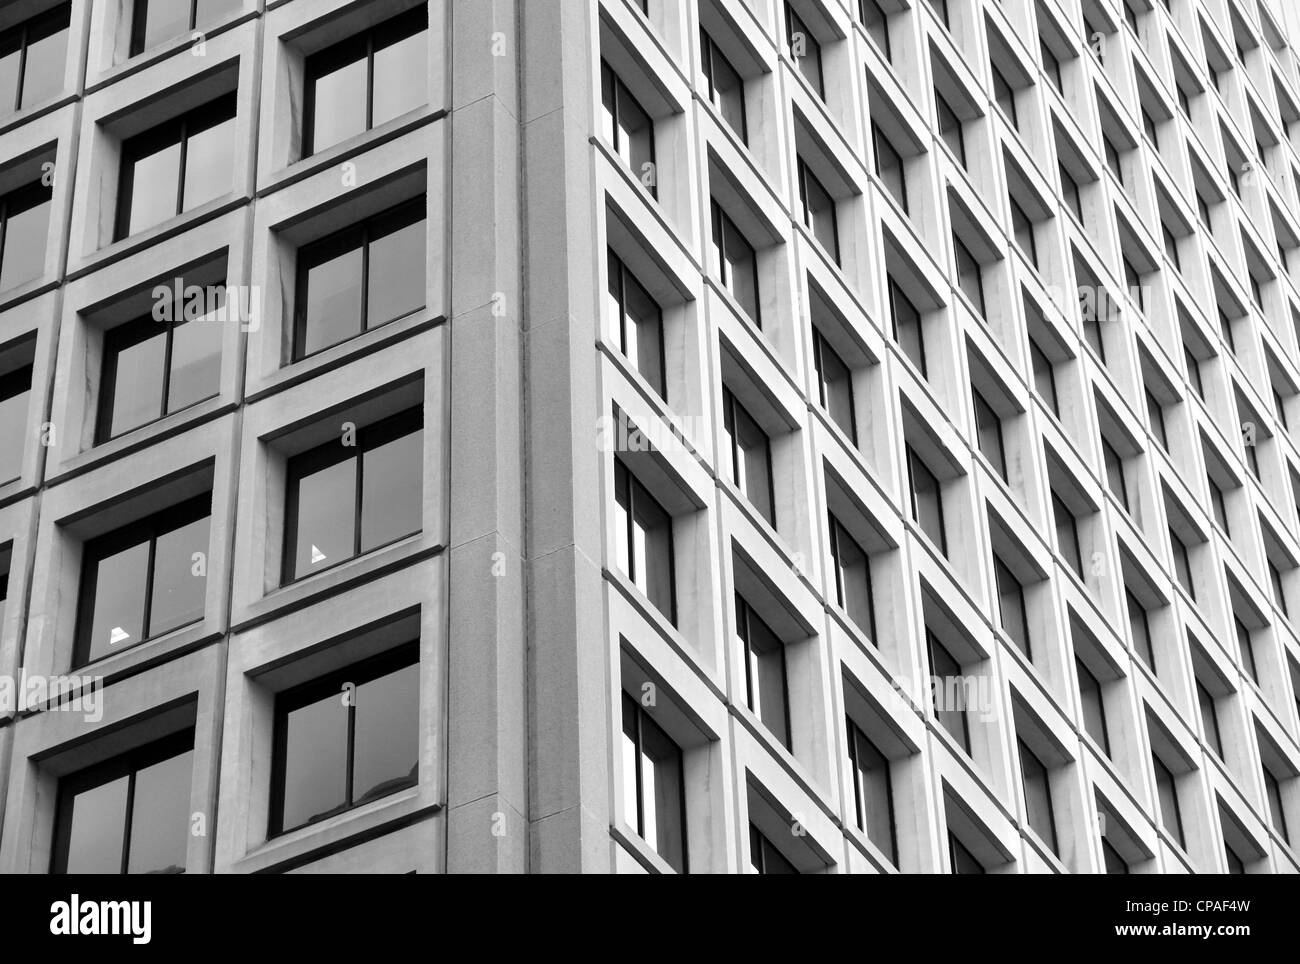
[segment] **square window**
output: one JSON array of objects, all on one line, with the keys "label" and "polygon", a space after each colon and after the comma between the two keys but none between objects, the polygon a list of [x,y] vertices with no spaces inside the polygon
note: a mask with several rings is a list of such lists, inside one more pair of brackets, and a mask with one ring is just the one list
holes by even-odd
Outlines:
[{"label": "square window", "polygon": [[71,3],[62,3],[53,8],[14,26],[0,34],[0,116],[25,109],[48,100],[63,90],[71,9]]},{"label": "square window", "polygon": [[44,273],[52,199],[52,188],[36,181],[0,197],[0,290],[6,290],[39,277]]}]

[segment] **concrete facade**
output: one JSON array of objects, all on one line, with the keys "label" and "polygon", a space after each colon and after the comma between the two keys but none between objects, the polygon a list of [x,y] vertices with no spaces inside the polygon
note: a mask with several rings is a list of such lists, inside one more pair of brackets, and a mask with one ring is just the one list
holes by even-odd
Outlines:
[{"label": "concrete facade", "polygon": [[[0,193],[54,171],[43,274],[0,294],[0,361],[18,351],[33,370],[18,478],[0,485],[0,555],[7,563],[0,679],[82,673],[103,677],[103,717],[93,722],[50,705],[0,709],[0,873],[49,871],[61,779],[175,731],[195,734],[186,872],[671,872],[630,819],[621,701],[629,693],[680,751],[685,845],[690,872],[749,872],[753,827],[802,873],[951,872],[954,837],[988,873],[1104,873],[1110,850],[1134,873],[1226,872],[1231,853],[1248,873],[1300,871],[1300,633],[1300,444],[1300,313],[1300,12],[1282,0],[919,0],[859,0],[789,0],[820,56],[819,90],[782,0],[245,0],[208,25],[131,55],[131,0],[71,0],[64,91],[0,119]],[[420,653],[417,784],[284,834],[270,833],[276,694],[415,639]],[[282,586],[288,460],[352,423],[365,425],[417,405],[424,409],[420,532]],[[213,497],[203,619],[80,668],[73,666],[83,545],[201,491]],[[184,273],[248,291],[253,317],[222,328],[219,394],[105,442],[95,437],[107,332],[143,310],[155,283]],[[303,246],[420,194],[425,198],[426,307],[297,361],[291,360],[297,254]],[[314,53],[420,3],[428,9],[427,104],[303,158],[304,64]],[[117,241],[113,229],[124,140],[228,92],[236,96],[230,192]],[[665,615],[620,564],[615,474],[621,464],[670,515],[674,612]],[[663,391],[622,350],[607,291],[612,251],[662,312]],[[779,638],[791,733],[782,741],[751,706],[738,594]],[[602,130],[602,63],[631,91],[653,127],[653,194]],[[930,705],[929,639],[942,641],[981,700],[964,749]],[[860,826],[849,722],[887,759],[892,855]],[[738,401],[770,442],[771,520],[734,479],[726,399]],[[754,249],[760,327],[722,278],[711,240],[714,202]],[[840,604],[829,515],[865,550],[871,588],[870,633]],[[702,29],[741,77],[745,138],[711,98],[702,63]],[[821,403],[817,359],[824,342],[847,367],[853,433]],[[943,522],[941,545],[915,510],[909,451],[934,475]],[[1032,823],[1022,744],[1044,765],[1054,841]],[[895,335],[891,283],[917,307],[924,372]],[[805,176],[821,184],[834,211],[835,253],[801,210]],[[1028,657],[1009,631],[994,556],[1021,586]],[[1153,755],[1170,771],[1183,840],[1163,820]],[[1107,745],[1088,727],[1081,670],[1097,678]],[[972,388],[996,415],[1002,465],[988,452]],[[22,0],[0,11],[0,32],[57,4]],[[881,162],[880,136],[898,153],[906,206]],[[1144,610],[1151,658],[1142,655],[1129,599]],[[957,240],[975,261],[979,296],[958,266]],[[1062,544],[1057,503],[1071,515],[1077,552]],[[1056,405],[1047,400],[1033,353],[1047,358]],[[634,425],[650,445],[620,445],[619,425]]]}]

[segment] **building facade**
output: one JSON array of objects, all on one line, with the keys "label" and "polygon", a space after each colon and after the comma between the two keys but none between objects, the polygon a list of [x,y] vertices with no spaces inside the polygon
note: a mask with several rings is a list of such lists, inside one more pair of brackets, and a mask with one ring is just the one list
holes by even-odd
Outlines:
[{"label": "building facade", "polygon": [[0,872],[373,872],[1289,873],[1300,860],[1300,445],[1300,148],[1300,11],[1279,0],[16,0],[0,10],[0,711]]}]

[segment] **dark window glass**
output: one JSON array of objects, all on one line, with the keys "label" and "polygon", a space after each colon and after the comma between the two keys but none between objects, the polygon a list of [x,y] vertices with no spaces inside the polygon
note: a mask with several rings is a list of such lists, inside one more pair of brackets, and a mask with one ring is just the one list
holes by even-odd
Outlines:
[{"label": "dark window glass", "polygon": [[1061,185],[1062,196],[1078,221],[1082,223],[1084,219],[1083,215],[1080,189],[1078,183],[1064,165],[1060,164],[1058,169]]},{"label": "dark window glass", "polygon": [[52,194],[51,188],[37,182],[18,189],[0,198],[0,290],[8,289],[41,276],[44,272]]},{"label": "dark window glass", "polygon": [[1195,683],[1199,707],[1203,725],[1205,738],[1212,750],[1219,758],[1224,759],[1216,707],[1215,698],[1198,678]]},{"label": "dark window glass", "polygon": [[1196,192],[1196,198],[1198,215],[1207,231],[1212,230],[1212,223],[1210,209],[1208,203],[1204,197],[1200,192]]},{"label": "dark window glass", "polygon": [[1060,63],[1054,53],[1044,40],[1040,39],[1040,54],[1044,71],[1059,93],[1063,95],[1063,86]]},{"label": "dark window glass", "polygon": [[701,29],[701,43],[703,67],[708,84],[708,92],[710,99],[719,110],[724,120],[740,138],[742,142],[747,142],[747,123],[743,79],[710,36]]},{"label": "dark window glass", "polygon": [[1195,590],[1190,567],[1189,553],[1186,545],[1171,526],[1168,530],[1177,579],[1194,601],[1195,599]]},{"label": "dark window glass", "polygon": [[766,434],[729,389],[724,388],[724,425],[731,456],[732,482],[770,524],[775,527],[774,501],[770,442]]},{"label": "dark window glass", "polygon": [[840,263],[836,209],[834,200],[801,159],[798,163],[798,184],[804,224],[811,230],[814,236],[836,264]]},{"label": "dark window glass", "polygon": [[662,313],[659,306],[631,272],[611,250],[608,255],[608,293],[610,297],[610,314],[615,321],[621,351],[661,398],[666,398],[666,380]]},{"label": "dark window glass", "polygon": [[1284,616],[1288,615],[1285,595],[1283,587],[1281,572],[1271,559],[1267,563],[1270,577],[1270,581],[1275,603],[1278,605]]},{"label": "dark window glass", "polygon": [[241,6],[240,0],[134,0],[130,49],[131,56],[185,33],[207,26],[232,13]]},{"label": "dark window glass", "polygon": [[1144,134],[1154,149],[1159,152],[1159,146],[1158,130],[1156,122],[1153,116],[1143,107],[1140,112],[1143,130]]},{"label": "dark window glass", "polygon": [[758,298],[759,290],[757,258],[754,249],[719,205],[712,201],[712,229],[714,253],[723,287],[731,293],[741,308],[758,327],[762,328]]},{"label": "dark window glass", "polygon": [[890,277],[888,285],[894,339],[905,354],[918,369],[924,379],[927,375],[925,347],[920,313],[894,280]]},{"label": "dark window glass", "polygon": [[818,329],[814,329],[814,359],[818,380],[819,400],[822,407],[836,424],[848,437],[855,446],[857,442],[852,372]]},{"label": "dark window glass", "polygon": [[421,196],[301,248],[298,258],[293,360],[299,360],[423,308],[426,298],[426,200]]},{"label": "dark window glass", "polygon": [[48,100],[63,90],[71,5],[63,3],[52,9],[0,33],[0,115],[24,109]]},{"label": "dark window glass", "polygon": [[1213,478],[1207,476],[1207,483],[1209,487],[1212,507],[1215,519],[1226,535],[1231,536],[1226,509],[1225,497],[1223,491]]},{"label": "dark window glass", "polygon": [[1122,264],[1127,292],[1140,310],[1145,311],[1145,293],[1141,274],[1127,256],[1122,256]]},{"label": "dark window glass", "polygon": [[1059,404],[1055,380],[1054,365],[1034,340],[1030,339],[1030,352],[1033,371],[1035,388],[1040,397],[1047,403],[1051,412],[1059,418]]},{"label": "dark window glass", "polygon": [[937,90],[935,94],[936,110],[940,135],[963,167],[967,165],[962,121],[955,113],[942,95]]},{"label": "dark window glass", "polygon": [[912,448],[907,446],[912,518],[946,558],[947,553],[946,534],[944,522],[941,487],[938,480]]},{"label": "dark window glass", "polygon": [[887,189],[906,214],[909,211],[905,171],[903,159],[880,128],[873,122],[872,127],[873,143],[876,171]]},{"label": "dark window glass", "polygon": [[995,65],[991,65],[991,69],[996,102],[1009,120],[1013,128],[1018,128],[1018,117],[1015,98],[1015,91],[1001,70]]},{"label": "dark window glass", "polygon": [[1102,749],[1104,753],[1109,757],[1110,751],[1103,695],[1100,682],[1082,661],[1076,657],[1076,666],[1085,730]]},{"label": "dark window glass", "polygon": [[1050,847],[1054,854],[1059,851],[1055,828],[1049,774],[1046,767],[1023,740],[1017,740],[1022,773],[1022,782],[1029,825]]},{"label": "dark window glass", "polygon": [[1193,389],[1198,396],[1204,399],[1204,389],[1199,359],[1193,354],[1190,348],[1184,343],[1183,349],[1185,364],[1189,380]]},{"label": "dark window glass", "polygon": [[1259,680],[1251,633],[1239,616],[1234,615],[1234,629],[1241,661],[1251,678],[1258,684]]},{"label": "dark window glass", "polygon": [[1162,762],[1158,757],[1153,757],[1153,761],[1161,818],[1164,828],[1176,839],[1180,846],[1186,847],[1177,791],[1175,776]]},{"label": "dark window glass", "polygon": [[641,590],[669,621],[675,623],[675,596],[672,517],[630,472],[622,461],[616,461],[615,466],[617,562],[623,573]]},{"label": "dark window glass", "polygon": [[1181,270],[1181,265],[1178,247],[1178,242],[1172,231],[1166,225],[1162,223],[1161,227],[1162,233],[1162,239],[1166,255],[1177,270]]},{"label": "dark window glass", "polygon": [[1108,484],[1112,492],[1120,501],[1126,510],[1131,510],[1128,497],[1123,460],[1119,453],[1106,439],[1102,437],[1101,442]]},{"label": "dark window glass", "polygon": [[953,239],[955,263],[959,287],[970,301],[981,318],[987,318],[982,279],[982,267],[964,243],[954,234]]},{"label": "dark window glass", "polygon": [[736,599],[737,632],[744,649],[746,676],[747,705],[777,739],[787,748],[791,747],[790,715],[785,648],[782,642],[744,599],[737,592]]},{"label": "dark window glass", "polygon": [[894,827],[892,789],[889,761],[870,740],[852,719],[847,718],[847,727],[850,763],[855,795],[857,827],[896,865],[898,861]]},{"label": "dark window glass", "polygon": [[1035,239],[1034,224],[1023,209],[1015,200],[1011,198],[1010,203],[1014,236],[1018,245],[1034,266],[1038,268],[1038,258]]},{"label": "dark window glass", "polygon": [[983,866],[950,830],[948,836],[949,855],[951,871],[954,874],[982,874],[986,872]]},{"label": "dark window glass", "polygon": [[1227,865],[1227,873],[1231,875],[1244,875],[1246,871],[1244,862],[1231,846],[1225,842],[1225,858]]},{"label": "dark window glass", "polygon": [[355,431],[289,459],[287,469],[286,532],[283,579],[286,583],[302,578],[420,531],[422,524],[423,463],[423,409],[416,408]]},{"label": "dark window glass", "polygon": [[197,109],[126,140],[122,146],[122,161],[115,238],[119,240],[147,229],[226,194],[231,190],[234,167],[233,148],[237,100],[233,91]]},{"label": "dark window glass", "polygon": [[861,20],[872,40],[883,54],[887,61],[892,60],[892,52],[889,28],[888,17],[877,0],[860,0],[859,7]]},{"label": "dark window glass", "polygon": [[1158,443],[1167,451],[1168,445],[1163,409],[1162,405],[1150,391],[1145,391],[1147,412],[1151,430]]},{"label": "dark window glass", "polygon": [[420,683],[418,644],[409,644],[276,695],[270,834],[296,829],[415,785],[418,780]]},{"label": "dark window glass", "polygon": [[305,66],[305,89],[303,157],[310,156],[383,124],[427,102],[427,9],[422,4],[308,57]]},{"label": "dark window glass", "polygon": [[1121,153],[1112,140],[1107,136],[1103,134],[1103,140],[1104,154],[1107,164],[1121,185],[1125,184],[1122,167]]},{"label": "dark window glass", "polygon": [[33,367],[29,364],[0,375],[0,482],[7,482],[20,477],[26,447],[28,418]]},{"label": "dark window glass", "polygon": [[750,823],[750,846],[751,866],[758,874],[799,874],[798,870],[755,825]]},{"label": "dark window glass", "polygon": [[1058,550],[1079,577],[1083,577],[1081,552],[1075,516],[1061,498],[1053,492],[1052,503],[1057,545]]},{"label": "dark window glass", "polygon": [[931,7],[939,17],[945,28],[951,28],[948,6],[948,0],[928,0]]},{"label": "dark window glass", "polygon": [[1286,843],[1290,843],[1289,838],[1279,779],[1268,767],[1264,765],[1263,774],[1272,825]]},{"label": "dark window glass", "polygon": [[994,558],[995,581],[998,595],[1001,626],[1026,658],[1032,661],[1032,653],[1024,591],[1022,585],[1006,564],[995,553]]},{"label": "dark window glass", "polygon": [[206,587],[206,559],[209,549],[210,495],[203,495],[136,523],[88,541],[83,548],[81,587],[73,663],[78,667],[203,619]]},{"label": "dark window glass", "polygon": [[972,388],[973,404],[975,412],[978,442],[980,450],[991,463],[1002,479],[1006,481],[1008,477],[1001,419],[978,390]]},{"label": "dark window glass", "polygon": [[868,634],[868,638],[874,645],[876,638],[873,592],[870,568],[870,558],[860,544],[852,537],[832,513],[829,520],[831,552],[836,584],[837,602],[859,629]]},{"label": "dark window glass", "polygon": [[1156,674],[1156,668],[1146,608],[1132,592],[1126,588],[1125,593],[1129,623],[1133,644],[1139,656],[1152,672]]},{"label": "dark window glass", "polygon": [[[179,309],[160,321],[149,315],[109,331],[104,338],[104,365],[95,440],[101,443],[220,393],[221,345],[224,322],[211,314],[187,320]],[[211,311],[218,311],[224,301],[224,286],[213,288]]]},{"label": "dark window glass", "polygon": [[821,45],[797,13],[786,3],[785,12],[787,35],[791,55],[804,77],[820,97],[824,98]]},{"label": "dark window glass", "polygon": [[179,874],[185,871],[191,812],[190,797],[193,763],[193,730],[179,733],[59,780],[51,868],[54,874]]},{"label": "dark window glass", "polygon": [[629,694],[623,693],[622,700],[624,791],[624,819],[679,874],[687,871],[685,829],[685,788],[682,751],[671,738]]},{"label": "dark window glass", "polygon": [[601,70],[602,84],[602,113],[604,137],[631,171],[633,176],[657,198],[657,174],[655,166],[655,147],[653,121],[610,66],[602,60]]},{"label": "dark window glass", "polygon": [[1126,874],[1130,872],[1128,864],[1109,841],[1103,836],[1101,840],[1105,870],[1105,874]]},{"label": "dark window glass", "polygon": [[928,654],[933,698],[933,708],[937,719],[944,728],[962,747],[968,754],[972,751],[966,709],[966,682],[960,665],[932,632],[927,629]]}]

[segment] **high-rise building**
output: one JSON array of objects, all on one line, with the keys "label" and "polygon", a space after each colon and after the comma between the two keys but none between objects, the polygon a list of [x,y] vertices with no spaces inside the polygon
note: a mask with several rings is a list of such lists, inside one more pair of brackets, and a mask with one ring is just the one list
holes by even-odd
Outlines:
[{"label": "high-rise building", "polygon": [[0,872],[1297,872],[1300,860],[1300,286],[1300,7],[1274,0],[12,0],[0,16]]}]

